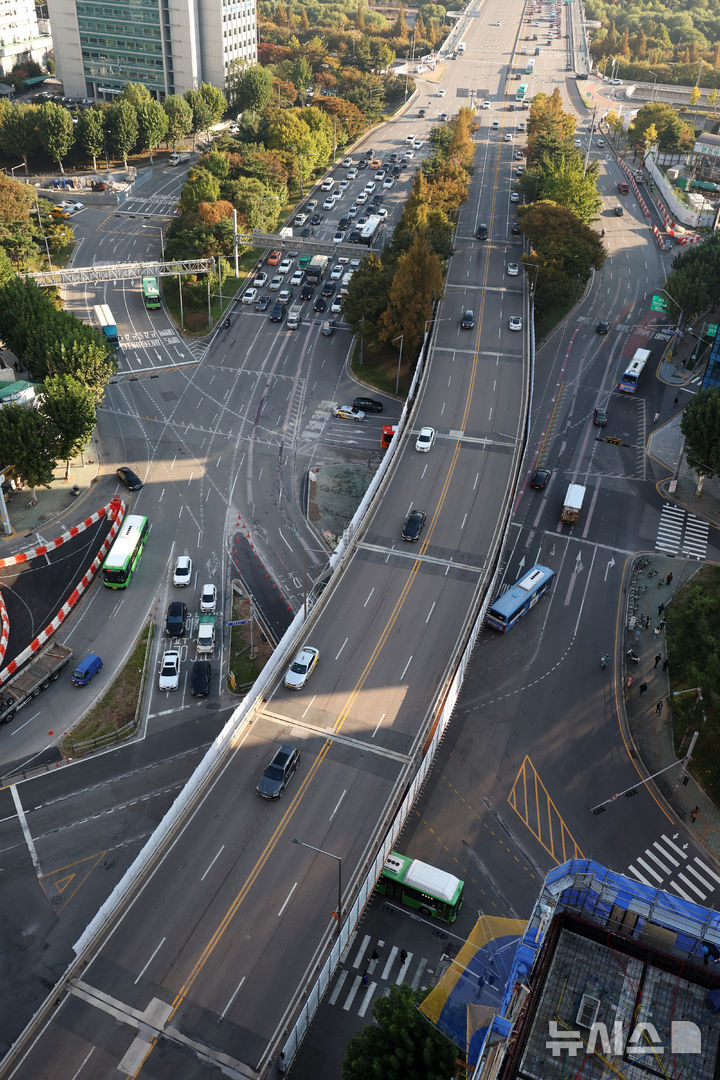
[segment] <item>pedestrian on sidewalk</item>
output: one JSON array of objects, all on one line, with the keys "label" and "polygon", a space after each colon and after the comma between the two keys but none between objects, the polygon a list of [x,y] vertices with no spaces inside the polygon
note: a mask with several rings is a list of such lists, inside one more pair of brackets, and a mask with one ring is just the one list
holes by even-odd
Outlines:
[{"label": "pedestrian on sidewalk", "polygon": [[662,665],[662,671],[666,673],[669,667],[669,662],[667,658],[665,658]]},{"label": "pedestrian on sidewalk", "polygon": [[656,703],[656,714],[659,716],[662,712],[663,706],[663,702],[664,701],[660,700]]},{"label": "pedestrian on sidewalk", "polygon": [[677,407],[679,403],[679,396],[676,396],[673,403],[673,407]]},{"label": "pedestrian on sidewalk", "polygon": [[628,690],[629,690],[632,684],[632,676],[628,674],[627,679],[627,686]]},{"label": "pedestrian on sidewalk", "polygon": [[662,617],[662,616],[664,612],[664,603],[660,603],[658,606],[658,617]]},{"label": "pedestrian on sidewalk", "polygon": [[640,686],[639,691],[640,695],[641,695],[648,690],[648,685],[646,682],[642,682]]},{"label": "pedestrian on sidewalk", "polygon": [[673,579],[673,573],[669,571],[666,577],[666,584],[668,587],[671,583]]},{"label": "pedestrian on sidewalk", "polygon": [[653,636],[656,637],[661,633],[661,628],[662,627],[658,626],[653,629]]},{"label": "pedestrian on sidewalk", "polygon": [[656,654],[654,662],[654,666],[656,669],[658,665],[662,658],[662,654]]},{"label": "pedestrian on sidewalk", "polygon": [[691,810],[690,815],[692,824],[695,825],[699,812],[699,806],[696,806]]}]

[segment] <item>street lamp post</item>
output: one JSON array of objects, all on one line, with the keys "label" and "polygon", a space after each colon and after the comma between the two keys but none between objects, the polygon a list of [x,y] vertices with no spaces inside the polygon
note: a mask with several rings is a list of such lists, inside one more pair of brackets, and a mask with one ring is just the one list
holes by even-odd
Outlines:
[{"label": "street lamp post", "polygon": [[143,225],[142,228],[151,230],[158,231],[160,235],[161,247],[162,260],[164,263],[165,259],[164,235],[162,227],[158,226],[148,225]]},{"label": "street lamp post", "polygon": [[396,377],[396,388],[395,392],[397,397],[399,390],[400,367],[401,367],[404,339],[404,335],[402,333],[392,340],[393,343],[399,340],[400,342],[399,356]]},{"label": "street lamp post", "polygon": [[292,843],[304,847],[317,853],[322,854],[336,861],[338,866],[338,887],[336,916],[337,920],[337,936],[340,937],[342,923],[341,919],[342,909],[342,858],[332,853],[293,837]]},{"label": "street lamp post", "polygon": [[651,92],[650,101],[652,102],[654,99],[657,81],[657,74],[650,71],[648,71],[648,76],[654,75],[653,88]]}]

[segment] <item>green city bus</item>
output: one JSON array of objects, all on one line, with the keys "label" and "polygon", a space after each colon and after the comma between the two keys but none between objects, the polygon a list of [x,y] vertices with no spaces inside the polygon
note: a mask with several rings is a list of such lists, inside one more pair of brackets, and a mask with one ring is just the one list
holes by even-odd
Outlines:
[{"label": "green city bus", "polygon": [[149,534],[149,523],[147,517],[136,515],[127,515],[103,563],[103,582],[106,587],[115,589],[126,588],[134,571],[137,567]]},{"label": "green city bus", "polygon": [[452,923],[457,918],[463,901],[464,882],[452,874],[420,861],[392,851],[386,860],[376,886],[376,891],[409,907],[417,910],[424,915],[430,915]]},{"label": "green city bus", "polygon": [[161,306],[160,294],[157,280],[155,277],[147,276],[142,279],[143,292],[146,309],[159,309]]},{"label": "green city bus", "polygon": [[516,93],[516,101],[520,102],[524,101],[528,91],[528,84],[522,82],[518,87]]}]

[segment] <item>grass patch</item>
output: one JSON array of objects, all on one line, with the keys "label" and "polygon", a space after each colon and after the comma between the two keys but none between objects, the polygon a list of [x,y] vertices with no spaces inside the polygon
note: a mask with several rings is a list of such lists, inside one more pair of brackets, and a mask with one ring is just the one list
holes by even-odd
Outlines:
[{"label": "grass patch", "polygon": [[234,687],[228,676],[228,688],[241,695],[254,683],[273,652],[273,646],[265,637],[256,621],[251,629],[250,621],[251,615],[251,606],[249,601],[243,594],[233,591],[232,620],[246,620],[245,625],[231,627],[229,674],[234,675]]},{"label": "grass patch", "polygon": [[[687,690],[686,694],[672,699],[672,719],[675,753],[680,758],[686,753],[692,734],[696,729],[699,733],[689,771],[718,806],[720,801],[720,567],[704,566],[689,583],[680,589],[666,609],[668,652],[671,692]],[[698,701],[697,686],[702,690],[702,701]]]},{"label": "grass patch", "polygon": [[[152,624],[148,623],[143,630],[128,661],[101,699],[65,737],[61,745],[61,751],[65,756],[76,757],[93,750],[93,741],[104,742],[110,741],[108,737],[133,721],[140,692],[143,666],[146,652],[152,632]],[[133,733],[129,730],[126,737]]]},{"label": "grass patch", "polygon": [[[362,349],[357,345],[352,361],[352,372],[361,382],[380,391],[395,396],[398,365],[398,354],[388,346],[375,352],[366,347]],[[412,376],[412,371],[404,358],[400,368],[400,374],[397,394],[403,399],[407,397]]]}]

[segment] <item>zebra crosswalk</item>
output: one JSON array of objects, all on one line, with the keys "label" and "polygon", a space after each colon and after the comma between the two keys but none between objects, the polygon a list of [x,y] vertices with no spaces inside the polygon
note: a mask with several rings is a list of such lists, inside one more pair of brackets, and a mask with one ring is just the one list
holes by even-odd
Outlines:
[{"label": "zebra crosswalk", "polygon": [[662,508],[655,544],[655,550],[670,555],[680,555],[701,560],[706,557],[709,537],[709,526],[707,522],[697,518],[679,506],[665,503]]},{"label": "zebra crosswalk", "polygon": [[[681,847],[676,841],[680,839],[677,834],[672,838],[663,834],[660,839],[655,841],[640,854],[628,868],[628,873],[645,885],[665,890],[697,904],[704,903],[717,891],[720,884],[720,875],[698,856],[689,853],[687,844]],[[718,906],[715,901],[711,906]]]},{"label": "zebra crosswalk", "polygon": [[434,972],[428,966],[429,960],[395,945],[390,946],[383,940],[374,941],[369,934],[353,939],[348,947],[344,960],[336,973],[328,1000],[329,1005],[341,1007],[344,1012],[352,1011],[360,1017],[364,1017],[376,997],[387,996],[392,986],[408,982],[414,990],[424,984],[425,976],[433,976]]}]

